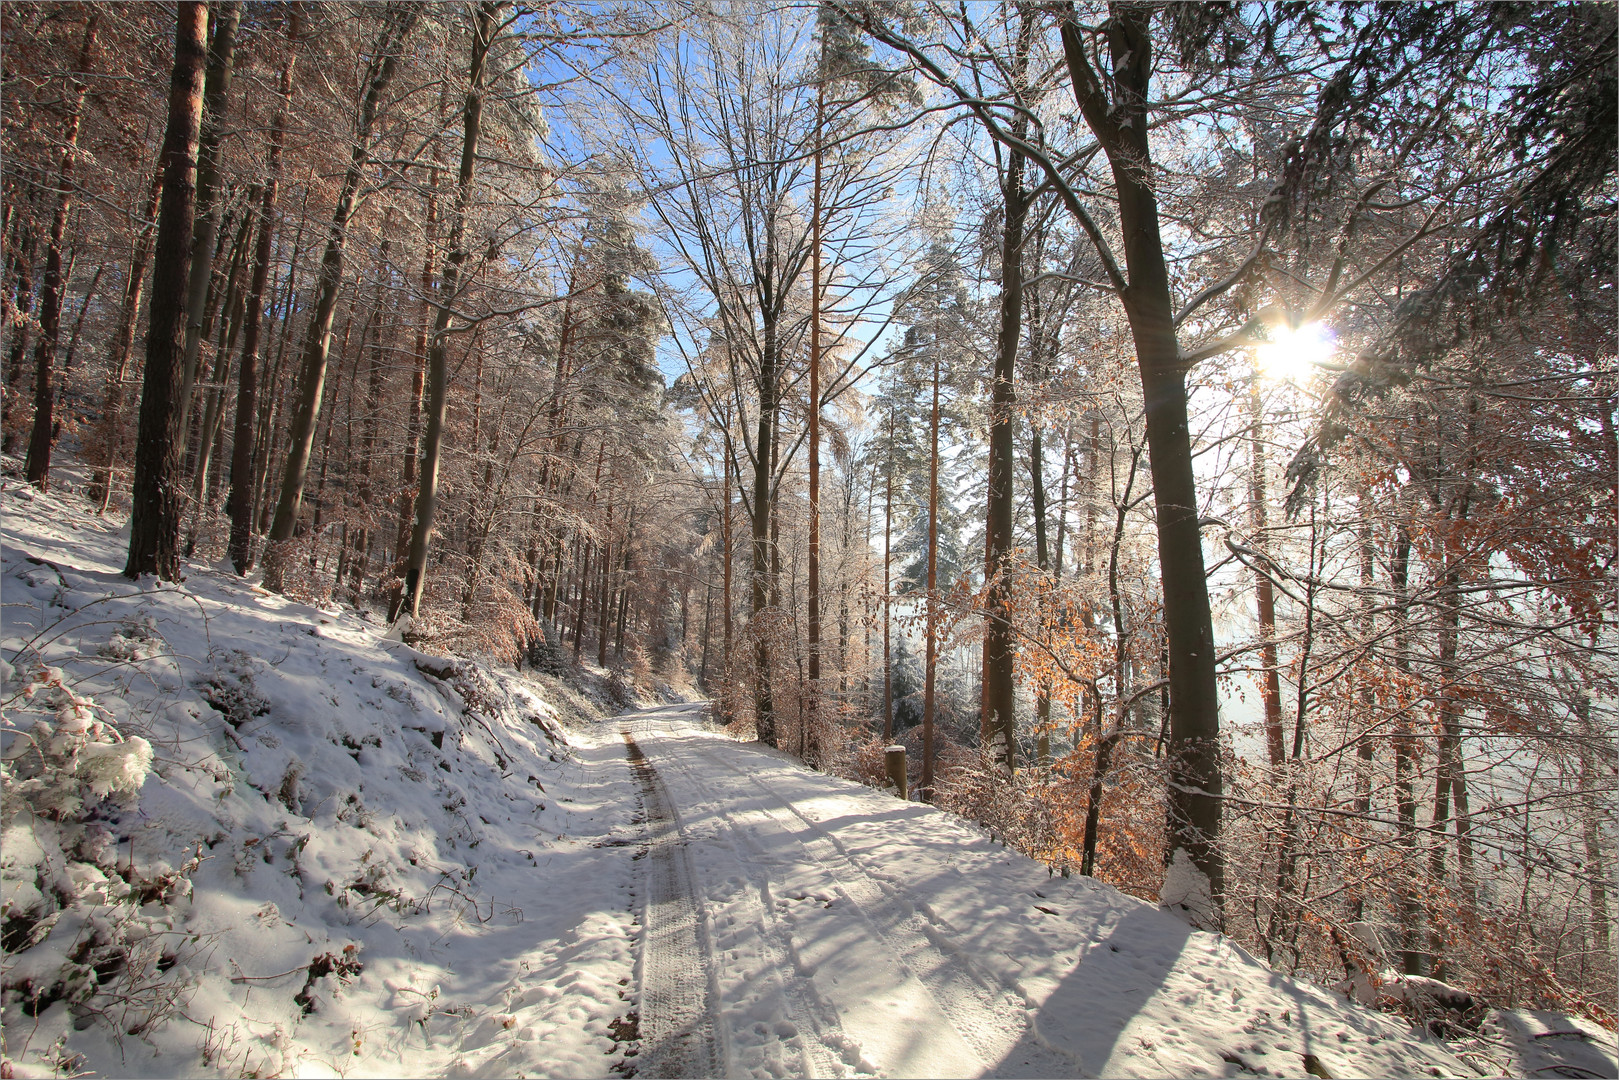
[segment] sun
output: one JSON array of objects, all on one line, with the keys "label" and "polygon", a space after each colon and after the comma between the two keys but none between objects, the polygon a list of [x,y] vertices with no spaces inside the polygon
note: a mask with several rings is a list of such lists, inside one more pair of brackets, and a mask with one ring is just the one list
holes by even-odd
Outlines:
[{"label": "sun", "polygon": [[1329,328],[1317,323],[1309,323],[1296,328],[1280,327],[1273,330],[1273,340],[1256,348],[1257,365],[1262,376],[1273,381],[1306,382],[1317,368],[1330,362],[1335,349],[1335,336]]}]

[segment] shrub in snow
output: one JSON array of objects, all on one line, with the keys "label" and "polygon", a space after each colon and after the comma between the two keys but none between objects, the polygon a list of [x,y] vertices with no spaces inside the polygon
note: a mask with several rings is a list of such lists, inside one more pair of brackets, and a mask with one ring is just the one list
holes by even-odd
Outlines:
[{"label": "shrub in snow", "polygon": [[102,1016],[121,1033],[138,1035],[169,1015],[190,990],[183,972],[165,976],[178,962],[179,940],[171,915],[143,914],[146,903],[166,903],[189,891],[190,876],[201,863],[200,849],[178,869],[166,866],[144,878],[119,861],[116,843],[97,816],[107,799],[132,802],[151,772],[154,750],[144,737],[119,735],[102,707],[67,684],[60,669],[40,666],[11,700],[21,706],[7,716],[11,725],[36,717],[28,728],[10,727],[0,766],[0,882],[0,941],[5,957],[0,999],[36,1017],[54,1002],[66,1001],[78,1023]]},{"label": "shrub in snow", "polygon": [[38,719],[27,731],[11,730],[4,750],[5,788],[0,804],[0,825],[9,824],[18,813],[25,811],[59,820],[78,814],[111,795],[135,795],[145,780],[154,757],[150,744],[138,735],[124,739],[97,715],[103,711],[89,698],[77,694],[64,682],[60,668],[40,667],[19,695],[30,704],[19,715],[46,713],[51,719]]},{"label": "shrub in snow", "polygon": [[216,667],[197,683],[197,688],[204,700],[220,714],[232,728],[240,728],[252,719],[266,715],[270,710],[270,703],[258,690],[254,682],[254,659],[240,650],[231,650],[216,662]]},{"label": "shrub in snow", "polygon": [[137,618],[132,617],[122,620],[118,628],[98,650],[100,655],[113,659],[134,663],[145,661],[164,652],[167,648],[156,627],[155,622],[149,615]]}]

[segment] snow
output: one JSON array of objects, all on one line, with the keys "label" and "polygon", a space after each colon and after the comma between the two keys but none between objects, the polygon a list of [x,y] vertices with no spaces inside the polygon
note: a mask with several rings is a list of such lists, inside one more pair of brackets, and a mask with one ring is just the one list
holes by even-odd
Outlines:
[{"label": "snow", "polygon": [[[3,850],[6,961],[5,1056],[18,1075],[45,1075],[64,1066],[123,1076],[194,1074],[604,1076],[634,1044],[614,1041],[611,1025],[634,1010],[636,865],[624,849],[598,845],[637,836],[635,790],[616,730],[584,724],[564,729],[556,706],[578,695],[484,666],[448,662],[381,639],[381,625],[264,593],[220,566],[190,564],[182,586],[121,578],[128,527],[95,518],[75,495],[37,494],[8,480],[0,493],[3,527],[5,753],[25,763],[29,728],[66,710],[37,680],[41,665],[57,669],[110,735],[78,751],[86,820],[51,821],[16,808],[10,785]],[[120,797],[149,755],[152,772],[134,799]],[[69,991],[33,1018],[22,1007],[35,991],[47,999]],[[13,926],[42,934],[33,947],[14,951]],[[94,956],[122,964],[98,985]],[[53,926],[25,917],[62,906]]]},{"label": "snow", "polygon": [[1086,879],[1051,878],[1043,867],[991,842],[982,832],[933,810],[847,782],[806,772],[782,756],[735,744],[668,709],[635,719],[636,738],[681,809],[687,845],[708,919],[716,928],[720,1027],[732,1034],[726,1074],[746,1076],[805,1075],[805,1061],[777,1054],[771,1026],[794,1014],[791,982],[806,981],[819,1041],[843,1048],[842,1067],[881,1075],[1124,1076],[1307,1075],[1311,1065],[1334,1076],[1474,1075],[1438,1041],[1414,1035],[1404,1024],[1278,974],[1217,935],[1197,931],[1163,910]]},{"label": "snow", "polygon": [[[368,617],[269,595],[220,565],[190,563],[180,585],[122,579],[126,527],[94,516],[72,492],[42,494],[0,480],[4,756],[9,772],[0,860],[4,961],[4,1058],[14,1074],[589,1077],[610,1075],[845,1076],[1472,1076],[1476,1071],[1438,1040],[1336,993],[1281,976],[1220,937],[1089,879],[1058,879],[965,822],[885,792],[808,771],[784,754],[732,741],[705,724],[702,704],[661,705],[613,718],[572,685],[410,648]],[[1471,1060],[1521,1076],[1565,1067],[1613,1076],[1612,1033],[1568,1016],[1491,1010],[1467,1049]]]}]

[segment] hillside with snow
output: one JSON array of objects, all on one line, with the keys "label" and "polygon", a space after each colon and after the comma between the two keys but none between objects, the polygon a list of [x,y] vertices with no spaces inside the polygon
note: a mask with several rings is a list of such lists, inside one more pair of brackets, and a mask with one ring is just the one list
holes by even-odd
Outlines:
[{"label": "hillside with snow", "polygon": [[5,793],[3,826],[4,1064],[7,1075],[230,1076],[1344,1076],[1613,1075],[1612,1035],[1584,1021],[1545,1014],[1494,1012],[1453,1046],[1336,993],[1281,976],[1225,940],[1087,878],[1060,879],[958,819],[831,776],[709,729],[701,704],[614,708],[598,679],[578,683],[422,652],[386,639],[374,618],[271,596],[219,565],[192,563],[180,585],[120,577],[127,534],[118,520],[97,518],[69,485],[43,495],[8,478],[1,487]]}]

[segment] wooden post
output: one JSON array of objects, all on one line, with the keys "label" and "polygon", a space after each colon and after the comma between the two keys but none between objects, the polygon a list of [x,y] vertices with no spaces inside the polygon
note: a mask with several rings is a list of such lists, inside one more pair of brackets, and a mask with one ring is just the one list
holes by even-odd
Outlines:
[{"label": "wooden post", "polygon": [[901,745],[893,745],[885,748],[885,766],[887,777],[894,787],[899,798],[908,801],[906,757],[906,748]]}]

